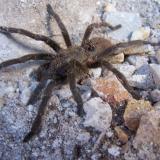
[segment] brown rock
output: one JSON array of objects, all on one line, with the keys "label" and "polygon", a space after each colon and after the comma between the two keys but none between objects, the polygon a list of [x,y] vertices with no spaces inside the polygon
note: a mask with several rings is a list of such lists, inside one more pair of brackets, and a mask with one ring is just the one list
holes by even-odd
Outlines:
[{"label": "brown rock", "polygon": [[160,111],[157,111],[153,110],[147,113],[147,114],[142,116],[141,119],[139,127],[137,131],[136,137],[135,138],[133,142],[133,144],[134,148],[138,149],[139,153],[139,157],[140,155],[142,159],[149,159],[147,160],[159,159],[160,155]]},{"label": "brown rock", "polygon": [[131,97],[127,90],[126,90],[116,77],[115,75],[111,74],[110,73],[107,77],[103,77],[102,79],[102,77],[95,80],[92,80],[92,85],[95,91],[109,103],[114,104],[116,104],[122,102],[122,101],[130,99]]},{"label": "brown rock", "polygon": [[120,141],[124,144],[128,142],[128,135],[118,126],[114,128],[116,129],[115,130],[118,137]]},{"label": "brown rock", "polygon": [[136,147],[144,144],[145,143],[150,143],[158,145],[160,145],[160,111],[153,110],[147,113],[147,114],[142,116],[139,127],[137,131],[136,138],[135,136],[134,142],[134,146],[136,146]]},{"label": "brown rock", "polygon": [[139,125],[140,119],[142,116],[143,115],[149,111],[152,110],[152,107],[149,101],[139,100],[138,101],[133,99],[129,101],[124,114],[125,125],[131,130],[135,130],[133,131],[137,130],[137,129]]}]

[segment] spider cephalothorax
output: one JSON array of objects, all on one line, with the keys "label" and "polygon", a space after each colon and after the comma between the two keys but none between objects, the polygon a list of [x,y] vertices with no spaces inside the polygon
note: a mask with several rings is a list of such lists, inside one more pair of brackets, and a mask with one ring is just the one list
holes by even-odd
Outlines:
[{"label": "spider cephalothorax", "polygon": [[53,11],[52,7],[48,3],[47,8],[48,14],[53,17],[56,21],[60,29],[66,45],[67,49],[61,48],[59,44],[53,40],[46,36],[32,33],[23,29],[12,28],[0,26],[0,32],[5,34],[16,33],[24,35],[36,40],[42,41],[52,48],[58,55],[41,53],[39,54],[32,54],[24,56],[19,58],[6,61],[0,64],[0,69],[15,64],[19,63],[23,63],[30,60],[42,60],[46,61],[44,64],[40,65],[36,72],[39,83],[33,93],[32,93],[27,105],[31,104],[35,104],[42,93],[42,98],[39,106],[38,113],[34,121],[30,131],[25,137],[23,141],[26,142],[32,137],[37,134],[40,128],[41,124],[42,117],[44,114],[47,103],[51,95],[53,89],[62,84],[69,82],[69,84],[73,97],[77,104],[77,114],[82,117],[84,113],[83,108],[83,102],[79,91],[76,86],[76,79],[89,74],[88,70],[95,67],[104,66],[115,74],[124,86],[133,97],[139,100],[141,97],[128,83],[124,76],[116,69],[112,65],[109,61],[106,61],[107,57],[119,54],[133,46],[141,46],[147,44],[156,45],[160,45],[157,43],[153,43],[145,41],[134,41],[112,45],[109,40],[100,37],[89,39],[93,29],[101,27],[108,27],[112,30],[115,30],[121,27],[121,24],[114,27],[107,23],[94,23],[88,26],[85,32],[82,42],[80,46],[73,46],[70,39],[68,32],[65,26],[62,22],[59,16]]}]

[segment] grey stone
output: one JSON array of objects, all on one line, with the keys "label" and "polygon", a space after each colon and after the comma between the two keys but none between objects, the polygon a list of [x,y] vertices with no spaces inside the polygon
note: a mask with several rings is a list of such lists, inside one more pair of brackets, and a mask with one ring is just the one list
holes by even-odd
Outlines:
[{"label": "grey stone", "polygon": [[135,66],[137,68],[141,67],[143,65],[148,64],[148,62],[149,58],[146,56],[134,55],[132,55],[128,57],[127,60],[130,64]]},{"label": "grey stone", "polygon": [[[22,144],[22,140],[24,136],[30,129],[37,112],[38,106],[26,106],[20,103],[23,90],[31,85],[23,85],[23,81],[32,81],[29,77],[30,70],[29,68],[33,66],[28,63],[25,65],[21,64],[17,66],[5,68],[0,74],[1,78],[0,85],[1,90],[0,95],[5,102],[0,112],[0,155],[1,159],[11,159],[15,160],[24,159],[45,159],[49,160],[54,158],[56,160],[69,159],[73,159],[73,146],[80,141],[75,138],[83,132],[80,123],[81,125],[82,118],[78,116],[73,116],[76,109],[76,104],[72,105],[68,108],[63,108],[59,102],[57,103],[55,99],[51,97],[47,108],[47,112],[43,118],[42,129],[39,135],[34,137],[28,144]],[[84,0],[67,0],[63,1],[57,0],[52,1],[40,0],[16,0],[12,1],[6,0],[0,0],[0,19],[1,25],[14,27],[23,28],[36,33],[47,35],[59,42],[61,46],[65,47],[64,41],[56,24],[55,20],[51,19],[51,25],[52,31],[48,33],[48,28],[46,19],[47,15],[46,8],[46,4],[50,3],[55,11],[59,14],[67,29],[71,37],[72,43],[80,44],[85,30],[88,25],[93,22],[98,22],[103,15],[104,11],[104,8],[100,8],[106,4],[106,0],[90,0],[92,1]],[[35,41],[29,38],[15,34],[14,37],[24,45],[19,44],[0,33],[0,62],[28,54],[46,51],[56,53],[49,49],[44,43]],[[113,0],[118,10],[131,12],[129,11],[139,12],[142,16],[143,22],[152,28],[152,37],[159,37],[160,34],[158,30],[153,30],[154,26],[158,29],[160,22],[159,18],[160,14],[158,5],[150,0],[141,1],[121,0]],[[83,149],[84,151],[78,159],[86,159],[85,154],[90,153],[90,149],[93,145],[92,139],[96,139],[97,134],[91,134],[91,141],[89,140],[85,145]],[[60,100],[66,97],[66,101],[74,101],[67,85],[68,90],[64,91],[64,96],[59,95]],[[107,143],[107,147],[102,154],[106,154],[108,147],[112,146],[113,141],[108,141],[108,138],[105,142]],[[103,156],[97,152],[90,156],[96,160]],[[132,151],[133,155],[128,160],[142,159]],[[99,35],[103,36],[104,35],[99,28],[99,30],[95,29],[95,33],[91,36]],[[56,124],[57,120],[54,118],[56,114],[58,118],[58,123]],[[72,116],[65,117],[66,112]],[[111,140],[115,138],[113,133]],[[55,143],[53,142],[59,139],[59,142]],[[7,88],[11,86],[14,90]],[[89,93],[85,92],[88,98]],[[53,37],[53,34],[59,35]],[[14,83],[18,83],[18,87]],[[120,158],[124,158],[122,154]],[[129,144],[132,143],[129,139]],[[153,152],[155,155],[156,151]],[[101,145],[99,149],[101,150]]]},{"label": "grey stone", "polygon": [[131,85],[137,88],[144,89],[146,89],[153,88],[155,85],[151,70],[149,64],[148,66],[147,64],[142,66],[138,69],[137,69],[135,73],[129,78],[128,79],[128,80],[130,84]]},{"label": "grey stone", "polygon": [[156,2],[160,4],[160,0],[153,0]]},{"label": "grey stone", "polygon": [[63,108],[69,108],[73,106],[73,102],[68,100],[69,99],[61,99],[60,102]]},{"label": "grey stone", "polygon": [[156,89],[152,91],[151,92],[150,94],[153,101],[153,102],[157,102],[160,101],[160,90],[158,89]]},{"label": "grey stone", "polygon": [[63,86],[60,90],[56,90],[55,93],[60,99],[66,99],[72,96],[72,94],[69,88],[67,87],[69,86],[64,85],[66,86]]},{"label": "grey stone", "polygon": [[[144,26],[148,26],[148,25],[152,28],[156,28],[158,29],[158,25],[160,21],[159,19],[160,15],[159,8],[159,4],[154,2],[154,1],[149,0],[145,0],[145,4],[143,0],[138,1],[134,0],[120,0],[122,1],[117,0],[111,1],[117,4],[116,5],[117,10],[129,12],[138,12],[141,16],[141,20],[142,18]],[[155,37],[159,37],[159,34],[157,29],[156,31],[155,29],[156,34],[152,36]],[[158,1],[160,0],[156,0]]]},{"label": "grey stone", "polygon": [[91,137],[90,133],[88,132],[83,132],[81,133],[77,136],[77,140],[82,144],[88,143],[88,142]]},{"label": "grey stone", "polygon": [[[64,116],[66,118],[73,117],[71,118],[77,117],[77,112],[76,114],[77,106],[74,106],[74,108],[66,108]],[[69,106],[72,107],[73,107],[73,105]]]},{"label": "grey stone", "polygon": [[149,63],[158,64],[159,64],[158,60],[155,55],[150,55],[149,58]]},{"label": "grey stone", "polygon": [[27,109],[29,112],[33,112],[34,110],[34,106],[33,105],[29,105],[28,104]]},{"label": "grey stone", "polygon": [[109,148],[108,149],[108,153],[115,157],[119,156],[120,154],[120,147],[113,145]]},{"label": "grey stone", "polygon": [[127,63],[122,63],[124,64],[117,64],[113,65],[126,77],[129,77],[133,74],[136,69],[137,68],[133,65],[131,65]]},{"label": "grey stone", "polygon": [[86,114],[86,115],[84,123],[83,123],[85,127],[92,127],[99,131],[101,131],[101,132],[106,130],[110,127],[112,118],[112,111],[108,103],[103,102],[100,98],[93,98],[91,99],[84,104],[84,110]]},{"label": "grey stone", "polygon": [[158,64],[150,64],[150,66],[153,76],[153,78],[157,87],[160,87],[160,65]]},{"label": "grey stone", "polygon": [[104,14],[103,19],[104,19],[106,23],[107,22],[113,25],[113,26],[116,25],[121,24],[122,26],[122,28],[121,28],[116,31],[109,33],[108,36],[113,38],[114,39],[121,41],[124,40],[128,40],[128,39],[131,35],[132,32],[136,30],[140,27],[141,27],[142,24],[141,19],[138,13],[121,12],[116,11],[118,12],[116,12],[108,12]]}]

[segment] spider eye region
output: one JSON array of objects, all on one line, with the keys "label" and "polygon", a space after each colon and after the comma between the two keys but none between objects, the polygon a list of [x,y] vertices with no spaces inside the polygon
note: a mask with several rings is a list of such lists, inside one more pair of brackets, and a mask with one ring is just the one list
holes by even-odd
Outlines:
[{"label": "spider eye region", "polygon": [[95,45],[90,41],[89,41],[85,43],[84,48],[86,51],[90,51],[91,52],[95,51]]}]

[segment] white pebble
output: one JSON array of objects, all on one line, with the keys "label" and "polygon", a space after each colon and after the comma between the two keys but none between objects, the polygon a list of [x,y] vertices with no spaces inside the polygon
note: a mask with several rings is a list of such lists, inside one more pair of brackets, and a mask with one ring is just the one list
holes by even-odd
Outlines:
[{"label": "white pebble", "polygon": [[149,38],[151,30],[150,27],[142,27],[132,33],[131,40],[145,40]]},{"label": "white pebble", "polygon": [[112,112],[111,108],[109,104],[102,101],[102,99],[98,98],[93,98],[91,99],[84,104],[84,110],[86,113],[86,115],[84,123],[83,123],[85,127],[90,127],[88,126],[95,128],[97,130],[102,132],[107,130],[110,127],[112,118]]},{"label": "white pebble", "polygon": [[101,76],[102,68],[98,68],[94,69],[90,69],[90,74],[93,75],[94,78],[99,78]]},{"label": "white pebble", "polygon": [[111,148],[108,148],[108,153],[115,157],[119,156],[120,154],[120,148],[116,146],[112,146]]}]

